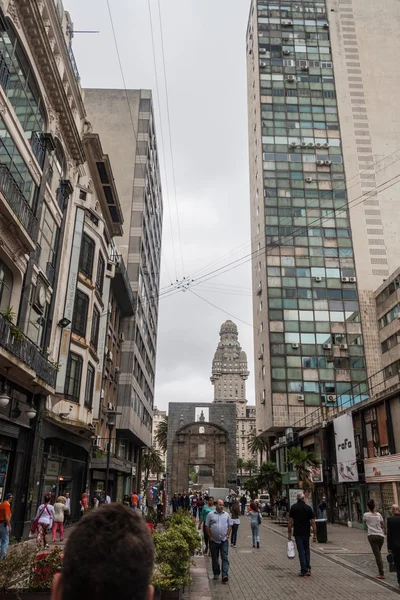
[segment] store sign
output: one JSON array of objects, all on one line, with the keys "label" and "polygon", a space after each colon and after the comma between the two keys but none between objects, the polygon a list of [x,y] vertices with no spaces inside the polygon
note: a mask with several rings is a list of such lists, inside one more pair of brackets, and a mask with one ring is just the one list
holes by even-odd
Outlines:
[{"label": "store sign", "polygon": [[365,478],[368,483],[383,481],[390,482],[400,481],[400,454],[396,454],[390,456],[380,457],[364,460],[365,474]]},{"label": "store sign", "polygon": [[60,470],[60,463],[57,461],[52,460],[48,460],[47,464],[46,475],[49,476],[53,476],[58,477]]},{"label": "store sign", "polygon": [[359,481],[357,465],[355,444],[353,424],[352,415],[345,414],[333,420],[334,427],[337,469],[337,475],[338,483],[355,482]]},{"label": "store sign", "polygon": [[312,483],[322,483],[323,481],[323,473],[322,466],[323,465],[320,464],[316,465],[310,465],[309,464],[308,469]]},{"label": "store sign", "polygon": [[134,476],[136,476],[137,470],[136,465],[132,465],[131,471],[131,475]]},{"label": "store sign", "polygon": [[289,508],[297,502],[297,493],[300,492],[304,491],[298,488],[294,488],[296,489],[289,489]]}]

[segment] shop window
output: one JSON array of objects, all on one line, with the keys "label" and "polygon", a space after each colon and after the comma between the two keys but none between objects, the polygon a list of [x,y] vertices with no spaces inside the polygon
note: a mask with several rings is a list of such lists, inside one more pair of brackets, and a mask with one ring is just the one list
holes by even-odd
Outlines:
[{"label": "shop window", "polygon": [[82,368],[82,364],[83,362],[82,357],[70,352],[67,364],[67,369],[64,393],[64,395],[72,401],[79,403],[80,389],[81,384]]},{"label": "shop window", "polygon": [[86,337],[87,317],[88,312],[89,300],[88,296],[81,291],[77,290],[75,301],[73,317],[72,322],[72,332],[73,332],[82,337]]},{"label": "shop window", "polygon": [[84,233],[83,235],[80,256],[79,265],[79,269],[87,278],[92,279],[94,258],[95,244],[94,240]]}]

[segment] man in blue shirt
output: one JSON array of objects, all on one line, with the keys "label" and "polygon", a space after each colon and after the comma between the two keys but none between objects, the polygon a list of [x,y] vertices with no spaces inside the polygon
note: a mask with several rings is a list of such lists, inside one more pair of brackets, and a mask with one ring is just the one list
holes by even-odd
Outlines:
[{"label": "man in blue shirt", "polygon": [[224,511],[224,500],[218,499],[216,505],[216,510],[208,514],[206,520],[206,531],[210,541],[210,547],[212,559],[212,565],[214,576],[214,580],[218,579],[221,572],[219,561],[219,555],[221,552],[222,572],[222,582],[227,584],[228,580],[229,560],[228,561],[229,538],[232,527],[232,520],[229,514]]}]

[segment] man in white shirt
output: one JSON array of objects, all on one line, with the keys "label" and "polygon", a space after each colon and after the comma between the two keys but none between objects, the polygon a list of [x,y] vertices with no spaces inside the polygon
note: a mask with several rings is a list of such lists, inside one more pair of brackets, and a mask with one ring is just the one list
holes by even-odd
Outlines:
[{"label": "man in white shirt", "polygon": [[221,552],[222,572],[222,582],[227,584],[228,580],[229,560],[228,561],[229,538],[232,528],[232,519],[228,512],[224,512],[224,500],[218,499],[216,505],[216,510],[208,514],[206,520],[206,531],[210,541],[210,548],[212,559],[212,565],[214,576],[214,580],[218,579],[221,572],[219,561],[219,555]]},{"label": "man in white shirt", "polygon": [[65,523],[66,525],[70,523],[71,511],[71,500],[69,492],[65,492],[66,504],[68,511],[65,517]]},{"label": "man in white shirt", "polygon": [[111,503],[111,499],[109,495],[106,495],[106,499],[105,502],[106,504],[110,504]]}]

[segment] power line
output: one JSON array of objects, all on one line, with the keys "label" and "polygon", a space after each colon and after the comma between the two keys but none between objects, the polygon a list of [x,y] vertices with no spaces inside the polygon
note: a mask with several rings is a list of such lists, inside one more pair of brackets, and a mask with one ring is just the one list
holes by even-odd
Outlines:
[{"label": "power line", "polygon": [[[161,139],[161,143],[166,183],[166,192],[167,208],[169,219],[169,223],[171,236],[173,255],[175,274],[175,278],[178,279],[174,238],[173,233],[172,220],[169,197],[168,174],[167,170],[165,148],[160,103],[161,105],[158,78],[158,74],[155,50],[153,26],[150,0],[148,0],[148,5],[150,24],[154,66],[156,83],[156,87],[158,103],[158,109],[160,125]],[[169,275],[170,282],[172,280]],[[166,266],[165,259],[164,262]]]},{"label": "power line", "polygon": [[258,329],[253,325],[241,319],[216,305],[198,294],[189,288],[187,290],[197,297],[216,309],[230,316],[236,320],[241,322],[251,327],[256,330]]},{"label": "power line", "polygon": [[169,142],[171,157],[171,161],[174,193],[176,212],[177,217],[178,235],[182,267],[182,275],[183,277],[185,272],[184,261],[182,246],[179,211],[178,202],[176,191],[176,181],[175,174],[174,157],[172,143],[171,123],[169,105],[169,98],[167,76],[165,57],[164,44],[163,31],[161,9],[160,4],[160,0],[158,0],[158,9],[160,29],[163,68],[166,96],[166,104],[169,135]]}]

